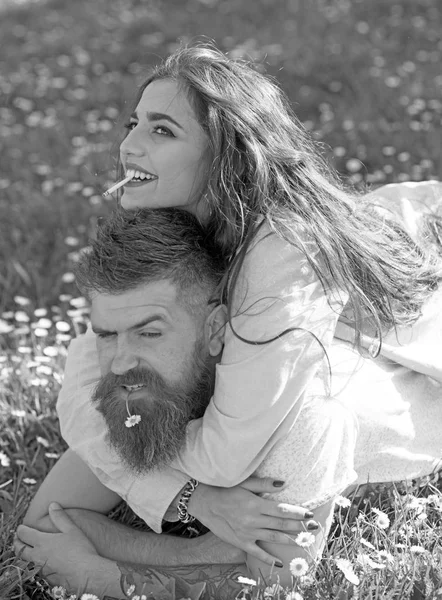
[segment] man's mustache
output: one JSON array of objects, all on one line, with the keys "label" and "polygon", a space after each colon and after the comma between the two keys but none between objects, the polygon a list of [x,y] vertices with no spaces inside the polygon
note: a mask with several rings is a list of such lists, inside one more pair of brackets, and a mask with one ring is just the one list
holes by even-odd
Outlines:
[{"label": "man's mustache", "polygon": [[114,392],[118,387],[125,386],[143,385],[153,392],[164,389],[165,383],[164,379],[157,373],[147,368],[136,367],[120,375],[110,372],[101,379],[96,388],[93,396],[93,400],[96,401],[110,393]]}]

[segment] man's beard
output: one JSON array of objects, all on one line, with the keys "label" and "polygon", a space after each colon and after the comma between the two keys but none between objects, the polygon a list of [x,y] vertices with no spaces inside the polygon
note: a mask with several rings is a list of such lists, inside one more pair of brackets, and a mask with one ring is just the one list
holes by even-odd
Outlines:
[{"label": "man's beard", "polygon": [[[184,443],[188,421],[203,416],[213,392],[214,377],[206,361],[201,358],[201,344],[197,344],[194,353],[185,375],[178,384],[169,384],[157,373],[145,368],[135,368],[120,376],[110,373],[102,377],[95,390],[92,399],[97,409],[104,416],[108,429],[107,438],[110,445],[118,454],[128,469],[140,474],[168,465],[179,453]],[[129,395],[127,402],[131,415],[141,415],[141,421],[133,427],[129,428],[124,424],[128,416],[126,402],[128,392],[120,387],[124,385],[129,386],[143,384],[143,397],[131,400]]]}]

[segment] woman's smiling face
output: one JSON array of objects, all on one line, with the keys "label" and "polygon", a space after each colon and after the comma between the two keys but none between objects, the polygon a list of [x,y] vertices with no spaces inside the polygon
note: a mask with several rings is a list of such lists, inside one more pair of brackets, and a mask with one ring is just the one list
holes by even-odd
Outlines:
[{"label": "woman's smiling face", "polygon": [[120,147],[120,156],[125,172],[132,169],[141,173],[141,178],[137,181],[131,181],[125,185],[120,204],[126,209],[144,208],[177,207],[188,210],[200,218],[204,216],[204,203],[198,203],[205,188],[210,162],[210,157],[208,137],[198,122],[194,111],[185,93],[174,80],[155,80],[147,86],[128,124],[129,132]]}]

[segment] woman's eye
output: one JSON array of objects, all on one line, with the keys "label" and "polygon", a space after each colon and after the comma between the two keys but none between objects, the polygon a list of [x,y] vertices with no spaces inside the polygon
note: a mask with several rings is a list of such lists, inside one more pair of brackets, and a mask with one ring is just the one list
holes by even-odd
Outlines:
[{"label": "woman's eye", "polygon": [[135,128],[137,124],[137,122],[127,122],[129,123],[125,123],[124,126],[126,129],[131,130]]},{"label": "woman's eye", "polygon": [[154,127],[154,132],[159,134],[162,135],[173,137],[175,137],[172,132],[169,128],[164,126],[159,125]]}]

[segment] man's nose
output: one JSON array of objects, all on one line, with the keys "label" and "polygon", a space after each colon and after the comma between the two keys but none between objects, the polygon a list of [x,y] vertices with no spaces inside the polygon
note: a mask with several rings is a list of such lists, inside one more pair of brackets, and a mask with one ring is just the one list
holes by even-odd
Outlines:
[{"label": "man's nose", "polygon": [[133,352],[126,345],[122,345],[117,348],[117,351],[112,361],[111,370],[115,375],[122,375],[131,369],[136,368],[139,364],[139,360],[137,355]]}]

